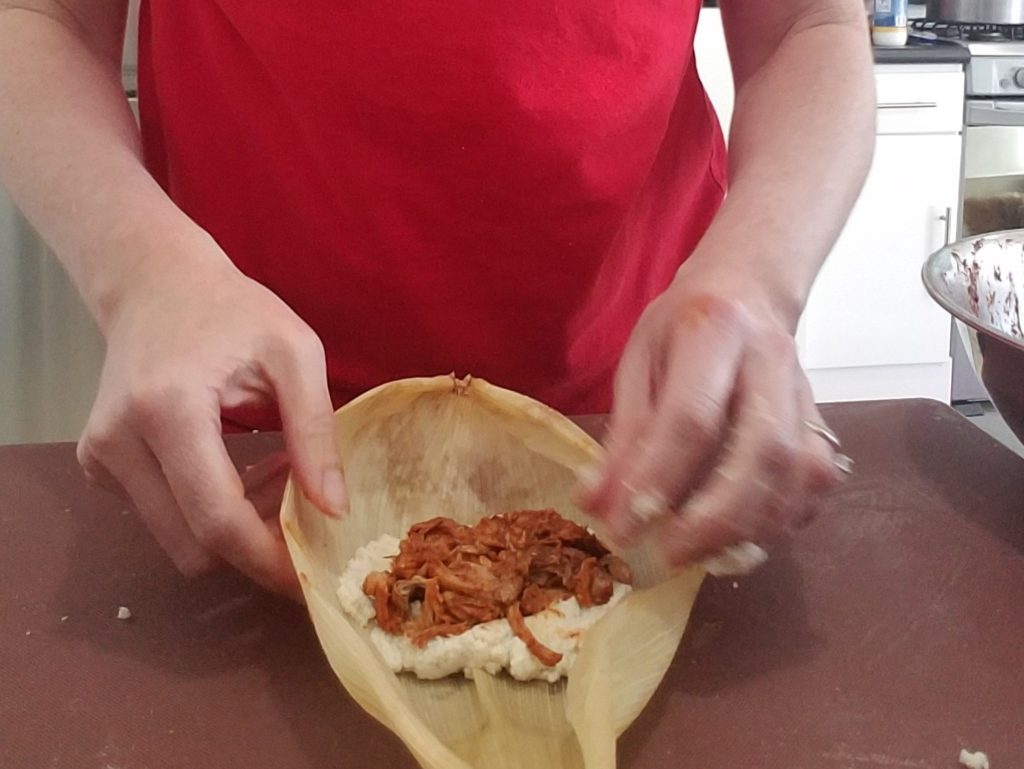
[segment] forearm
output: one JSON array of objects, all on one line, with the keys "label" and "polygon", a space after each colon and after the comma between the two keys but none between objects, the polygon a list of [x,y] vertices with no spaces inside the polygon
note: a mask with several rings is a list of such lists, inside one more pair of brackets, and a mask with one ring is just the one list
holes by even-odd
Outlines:
[{"label": "forearm", "polygon": [[730,193],[692,260],[713,259],[756,279],[769,289],[786,321],[795,327],[818,270],[832,246],[860,190],[871,160],[874,138],[874,92],[872,66],[862,20],[806,26],[789,31],[768,59],[739,85],[730,140]]},{"label": "forearm", "polygon": [[0,2],[0,47],[3,63],[0,74],[0,180],[68,270],[100,326],[106,325],[126,287],[146,274],[150,275],[187,252],[186,242],[205,236],[170,200],[142,165],[138,131],[120,83],[119,39],[96,40],[76,28],[75,20]]}]

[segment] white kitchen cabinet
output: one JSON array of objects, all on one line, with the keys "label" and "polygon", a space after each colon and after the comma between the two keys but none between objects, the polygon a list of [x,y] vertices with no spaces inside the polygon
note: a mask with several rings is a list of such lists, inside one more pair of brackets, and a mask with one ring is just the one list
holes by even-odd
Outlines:
[{"label": "white kitchen cabinet", "polygon": [[874,161],[866,185],[840,238],[823,267],[806,308],[798,339],[802,362],[809,373],[817,398],[822,401],[918,396],[949,400],[950,374],[950,317],[928,297],[920,280],[920,267],[928,254],[945,244],[947,219],[956,211],[959,186],[961,139],[960,134],[878,136]]},{"label": "white kitchen cabinet", "polygon": [[961,176],[964,78],[961,68],[949,65],[900,65],[877,68],[878,126],[875,155],[866,184],[847,223],[816,281],[797,336],[800,353],[818,401],[833,401],[911,397],[926,397],[949,402],[951,384],[950,317],[929,298],[919,276],[925,258],[955,235]]},{"label": "white kitchen cabinet", "polygon": [[[956,223],[960,189],[965,75],[959,66],[902,64],[875,67],[879,109],[876,154],[864,188],[843,231],[817,279],[797,335],[798,348],[818,402],[913,397],[927,397],[949,402],[951,375],[949,316],[930,300],[921,283],[920,269],[927,256],[946,242],[948,222]],[[733,103],[732,82],[717,9],[703,10],[695,45],[698,68],[713,103],[724,122],[731,118]]]}]

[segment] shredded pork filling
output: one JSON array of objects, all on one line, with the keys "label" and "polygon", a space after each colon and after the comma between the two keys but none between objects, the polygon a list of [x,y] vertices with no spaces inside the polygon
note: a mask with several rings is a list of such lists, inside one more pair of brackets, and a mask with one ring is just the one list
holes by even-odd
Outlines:
[{"label": "shredded pork filling", "polygon": [[432,638],[459,634],[478,624],[504,618],[535,658],[548,667],[556,665],[563,656],[537,641],[523,619],[573,596],[583,608],[606,604],[612,597],[615,582],[633,584],[628,564],[610,552],[590,531],[549,509],[519,511],[491,516],[470,527],[440,516],[412,526],[389,570],[370,572],[363,584],[363,592],[372,600],[377,625],[386,632],[407,637],[415,646],[423,648]]}]

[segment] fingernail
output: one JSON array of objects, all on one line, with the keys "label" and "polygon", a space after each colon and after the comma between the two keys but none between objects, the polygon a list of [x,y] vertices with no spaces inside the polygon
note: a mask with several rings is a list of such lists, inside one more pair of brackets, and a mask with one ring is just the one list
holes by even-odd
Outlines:
[{"label": "fingernail", "polygon": [[347,513],[348,505],[348,500],[343,477],[339,469],[335,467],[330,467],[324,473],[322,487],[322,494],[332,513],[340,517]]},{"label": "fingernail", "polygon": [[633,517],[642,523],[647,523],[654,519],[667,515],[669,511],[666,498],[658,492],[639,492],[630,498],[629,510]]},{"label": "fingernail", "polygon": [[600,485],[602,478],[602,470],[600,464],[594,463],[580,468],[576,474],[577,481],[582,491],[587,494],[591,494],[595,493]]},{"label": "fingernail", "polygon": [[720,553],[707,559],[702,563],[702,567],[713,576],[737,576],[749,574],[768,560],[768,553],[758,545],[748,541],[726,548]]}]

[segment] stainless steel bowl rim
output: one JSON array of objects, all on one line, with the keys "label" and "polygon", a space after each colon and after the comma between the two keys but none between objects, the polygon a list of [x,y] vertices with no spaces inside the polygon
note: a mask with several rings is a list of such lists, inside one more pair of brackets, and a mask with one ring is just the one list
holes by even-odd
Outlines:
[{"label": "stainless steel bowl rim", "polygon": [[951,315],[980,333],[997,338],[1015,348],[1024,351],[1024,339],[987,325],[965,312],[954,302],[947,297],[942,289],[933,284],[933,276],[937,275],[940,262],[948,262],[951,255],[954,250],[972,246],[977,241],[994,241],[1000,238],[1010,238],[1020,241],[1024,249],[1024,228],[998,231],[971,236],[949,244],[930,255],[922,267],[921,275],[925,288],[932,299]]}]

